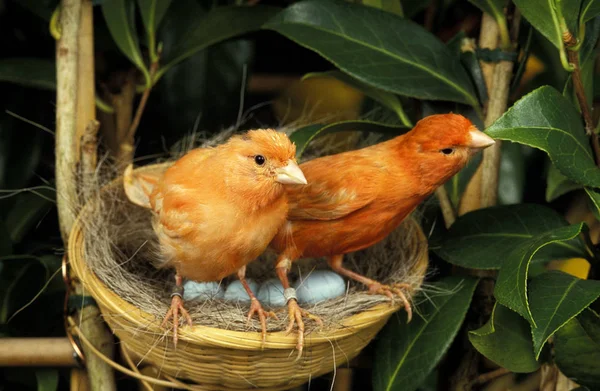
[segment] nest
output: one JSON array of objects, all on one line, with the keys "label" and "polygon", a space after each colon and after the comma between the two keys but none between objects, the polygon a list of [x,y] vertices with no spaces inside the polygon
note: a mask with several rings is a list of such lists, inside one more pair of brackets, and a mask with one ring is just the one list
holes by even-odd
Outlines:
[{"label": "nest", "polygon": [[[297,362],[293,353],[296,342],[295,332],[287,336],[283,331],[287,325],[287,312],[285,308],[274,309],[280,320],[269,319],[266,345],[261,345],[260,324],[255,318],[249,325],[246,320],[249,305],[221,299],[186,301],[185,305],[193,319],[194,327],[180,329],[180,343],[175,350],[168,331],[158,327],[169,307],[174,281],[174,270],[153,268],[161,256],[156,237],[150,225],[151,212],[127,201],[120,178],[100,188],[96,180],[96,189],[79,216],[69,239],[69,253],[74,272],[98,303],[105,319],[120,339],[123,348],[134,353],[140,359],[160,368],[161,374],[193,380],[202,384],[201,389],[245,389],[254,388],[285,389],[309,381],[311,377],[329,372],[358,354],[383,326],[391,314],[402,307],[401,303],[390,304],[387,297],[368,294],[364,286],[348,280],[344,296],[303,307],[323,320],[324,328],[314,329],[314,323],[308,320],[303,358]],[[409,217],[385,240],[365,250],[345,256],[344,264],[347,268],[383,283],[409,283],[413,290],[406,295],[410,298],[420,289],[427,267],[427,241],[415,219]],[[259,283],[276,276],[274,267],[275,255],[267,251],[263,256],[249,264],[246,275]],[[291,281],[306,276],[315,270],[329,268],[323,259],[304,259],[295,262],[290,273]],[[144,167],[138,170],[164,170],[170,162]],[[293,373],[293,377],[282,377],[280,373]],[[234,276],[221,282],[228,285]]]},{"label": "nest", "polygon": [[[157,319],[162,319],[170,306],[170,297],[174,283],[174,270],[157,269],[152,266],[160,255],[156,238],[150,224],[151,212],[130,203],[126,198],[121,186],[110,186],[102,195],[87,217],[94,223],[84,232],[85,254],[89,268],[116,294]],[[414,221],[408,220],[399,226],[387,239],[368,249],[347,255],[344,262],[347,267],[368,277],[384,283],[409,283],[417,290],[423,277],[410,273],[422,252],[421,244],[413,240],[417,228]],[[186,306],[195,324],[238,331],[260,331],[260,324],[256,319],[248,325],[245,318],[250,306],[227,300],[210,298],[205,300],[186,301]],[[386,296],[368,294],[363,285],[349,280],[345,296],[317,303],[306,310],[322,318],[327,328],[336,328],[342,319],[389,300]],[[249,264],[246,275],[259,283],[275,277],[275,254],[267,251],[262,257]],[[290,273],[290,280],[304,278],[314,270],[329,268],[325,261],[318,259],[306,259],[295,262]],[[278,320],[270,319],[268,323],[268,331],[284,330],[287,325],[285,315]],[[221,282],[227,285],[235,276]]]}]

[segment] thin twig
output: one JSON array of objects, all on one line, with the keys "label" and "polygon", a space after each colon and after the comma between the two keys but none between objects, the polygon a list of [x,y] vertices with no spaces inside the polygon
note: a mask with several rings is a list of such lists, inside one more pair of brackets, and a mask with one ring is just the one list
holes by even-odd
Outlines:
[{"label": "thin twig", "polygon": [[511,371],[505,368],[501,368],[503,367],[497,369],[480,375],[475,379],[474,384],[479,385],[480,385],[484,384],[501,376],[502,376],[512,372]]},{"label": "thin twig", "polygon": [[571,50],[577,44],[577,40],[567,30],[563,36],[563,40],[567,49],[568,62],[574,67],[572,74],[573,87],[578,101],[585,124],[586,133],[591,139],[591,143],[594,153],[596,164],[600,167],[600,143],[597,135],[594,130],[594,126],[592,114],[586,98],[584,86],[582,81],[579,57],[579,51]]},{"label": "thin twig", "polygon": [[444,186],[440,186],[435,193],[438,199],[443,216],[446,228],[448,228],[453,224],[456,219],[456,212],[449,197],[445,187]]},{"label": "thin twig", "polygon": [[[153,86],[151,83],[144,91],[132,122],[128,132],[125,139],[129,139],[133,138],[138,127],[143,113],[151,91]],[[161,53],[158,50],[157,55],[157,60],[151,64],[150,71],[150,75],[152,82],[158,70]]]}]

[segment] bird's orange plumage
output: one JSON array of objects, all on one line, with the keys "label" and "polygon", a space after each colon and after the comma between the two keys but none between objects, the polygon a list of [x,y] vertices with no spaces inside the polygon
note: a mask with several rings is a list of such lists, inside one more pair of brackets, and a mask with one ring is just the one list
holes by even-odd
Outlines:
[{"label": "bird's orange plumage", "polygon": [[[288,207],[284,184],[306,182],[295,161],[295,147],[285,134],[268,129],[251,131],[241,136],[234,136],[224,144],[214,148],[192,150],[165,171],[160,178],[135,177],[130,168],[126,171],[124,182],[126,193],[134,203],[152,209],[154,213],[153,226],[158,238],[163,258],[163,266],[176,268],[177,273],[177,284],[181,285],[181,277],[199,281],[218,281],[236,272],[253,301],[250,315],[258,311],[265,332],[263,311],[244,280],[245,266],[262,253],[285,221]],[[180,309],[185,314],[180,297],[174,297],[174,317]]]},{"label": "bird's orange plumage", "polygon": [[[493,143],[492,139],[476,129],[470,121],[461,115],[446,114],[429,116],[422,120],[409,132],[393,139],[370,147],[315,159],[300,165],[309,183],[305,186],[295,186],[287,189],[289,205],[288,220],[269,245],[280,254],[277,265],[278,274],[285,289],[289,286],[286,274],[292,262],[302,257],[329,257],[329,263],[335,271],[369,286],[371,292],[390,296],[394,294],[403,295],[399,289],[383,285],[342,267],[342,258],[344,254],[364,249],[382,240],[389,234],[429,195],[466,165],[470,156]],[[301,334],[304,329],[294,300],[289,300],[291,319],[297,321]],[[410,316],[410,307],[406,301],[405,306]],[[288,329],[294,326],[291,322]],[[301,335],[299,343],[301,349]]]}]

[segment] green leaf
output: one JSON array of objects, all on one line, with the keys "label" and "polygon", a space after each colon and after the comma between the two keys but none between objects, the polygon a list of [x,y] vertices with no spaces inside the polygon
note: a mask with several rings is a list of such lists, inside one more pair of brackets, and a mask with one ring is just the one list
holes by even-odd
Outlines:
[{"label": "green leaf", "polygon": [[406,18],[412,18],[427,8],[433,0],[402,0],[403,11]]},{"label": "green leaf", "polygon": [[330,61],[342,71],[367,84],[390,92],[422,99],[453,101],[478,106],[475,92],[466,72],[461,65],[458,57],[453,55],[446,46],[424,28],[409,20],[369,7],[338,1],[305,0],[291,5],[266,24],[265,28],[275,30],[301,45],[318,53]]},{"label": "green leaf", "polygon": [[331,72],[312,73],[306,74],[303,78],[303,80],[311,78],[322,78],[327,77],[334,78],[362,92],[369,97],[395,113],[405,126],[412,127],[413,125],[410,120],[406,115],[403,109],[401,101],[395,94],[375,88],[356,79],[340,71],[329,71]]},{"label": "green leaf", "polygon": [[525,318],[534,327],[538,327],[536,322],[531,313],[527,292],[527,285],[528,271],[530,263],[535,254],[548,245],[555,243],[562,243],[577,238],[585,226],[584,222],[570,226],[553,229],[517,246],[513,246],[514,250],[510,253],[502,266],[498,275],[497,283],[494,292],[496,298],[498,302],[515,311]]},{"label": "green leaf", "polygon": [[55,391],[58,387],[58,382],[59,378],[58,374],[58,370],[45,368],[43,369],[36,369],[35,374],[37,381],[37,391]]},{"label": "green leaf", "polygon": [[363,4],[383,10],[389,12],[398,16],[402,17],[404,16],[403,11],[401,0],[363,0]]},{"label": "green leaf", "polygon": [[201,50],[206,48],[211,45],[240,35],[259,30],[264,23],[277,14],[280,9],[278,8],[266,6],[225,6],[223,7],[217,7],[199,17],[181,37],[167,60],[167,64],[159,70],[156,79],[160,78],[165,72],[173,66]]},{"label": "green leaf", "polygon": [[600,15],[600,0],[583,0],[580,16],[580,24],[584,24],[588,21],[599,15]]},{"label": "green leaf", "polygon": [[534,351],[538,359],[546,341],[561,327],[576,316],[600,296],[600,281],[588,280],[583,280],[559,271],[550,271],[532,279],[529,291],[529,298],[532,315],[538,327],[532,328]]},{"label": "green leaf", "polygon": [[546,195],[545,197],[547,202],[550,202],[563,195],[574,190],[584,187],[580,184],[570,180],[558,171],[555,166],[551,164],[548,171],[547,182]]},{"label": "green leaf", "polygon": [[555,9],[554,0],[513,0],[523,15],[531,24],[537,30],[549,40],[554,46],[560,50],[563,50],[562,31],[559,24],[559,20]]},{"label": "green leaf", "polygon": [[469,339],[474,347],[483,355],[500,366],[516,373],[529,373],[537,370],[540,366],[533,353],[533,347],[529,324],[521,317],[516,313],[496,302],[490,320],[484,326],[479,329],[469,332]]},{"label": "green leaf", "polygon": [[142,17],[142,19],[148,35],[154,35],[156,31],[168,9],[172,1],[173,0],[137,0],[140,10]]},{"label": "green leaf", "polygon": [[35,58],[9,58],[0,60],[0,81],[15,83],[20,85],[48,90],[56,90],[56,75],[55,62],[51,60],[47,60]]},{"label": "green leaf", "polygon": [[381,333],[376,349],[375,360],[373,370],[373,385],[375,391],[384,391],[397,390],[410,391],[414,390],[420,385],[437,363],[450,345],[461,325],[471,301],[472,296],[478,280],[470,278],[449,277],[433,284],[439,294],[428,299],[418,305],[415,318],[407,325],[405,312],[398,316],[393,316]]},{"label": "green leaf", "polygon": [[589,198],[590,202],[590,208],[597,220],[600,220],[600,193],[598,190],[585,187],[585,191]]},{"label": "green leaf", "polygon": [[579,384],[586,386],[593,390],[600,389],[600,347],[600,317],[594,311],[587,309],[581,313],[578,317],[571,320],[556,332],[554,341],[555,359],[560,370]]},{"label": "green leaf", "polygon": [[337,132],[348,131],[356,131],[373,132],[389,134],[396,136],[401,134],[409,130],[403,126],[385,124],[370,121],[354,120],[350,121],[342,121],[327,125],[314,124],[300,128],[290,135],[290,140],[294,142],[297,150],[296,154],[297,158],[300,158],[312,140],[318,137]]},{"label": "green leaf", "polygon": [[146,78],[149,82],[149,72],[145,65],[140,51],[138,39],[135,29],[134,15],[135,5],[132,0],[105,0],[102,5],[103,14],[107,25],[113,39],[123,54],[139,69],[143,72]]},{"label": "green leaf", "polygon": [[[432,243],[431,249],[440,257],[450,263],[467,268],[488,269],[499,269],[507,260],[511,252],[517,247],[531,243],[532,239],[546,232],[569,225],[562,216],[550,208],[535,204],[518,204],[512,205],[491,207],[470,212],[460,217],[456,221],[438,243]],[[540,262],[577,256],[585,252],[585,247],[581,239],[577,238],[571,241],[559,242],[550,245],[535,254],[535,261]]]},{"label": "green leaf", "polygon": [[485,131],[493,138],[512,141],[543,150],[548,154],[552,162],[561,173],[576,182],[593,187],[600,187],[600,169],[595,165],[588,139],[585,135],[581,118],[574,106],[556,90],[549,86],[543,86],[520,99],[508,111]]}]

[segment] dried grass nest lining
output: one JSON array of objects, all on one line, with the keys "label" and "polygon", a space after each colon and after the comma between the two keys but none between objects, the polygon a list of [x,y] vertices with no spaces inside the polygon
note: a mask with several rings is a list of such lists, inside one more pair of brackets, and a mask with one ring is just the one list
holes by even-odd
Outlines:
[{"label": "dried grass nest lining", "polygon": [[[135,306],[161,320],[167,311],[174,282],[174,270],[155,269],[152,265],[160,256],[157,240],[150,223],[151,212],[130,203],[118,182],[103,191],[99,197],[88,205],[92,209],[83,220],[84,227],[84,255],[90,269],[115,293]],[[368,249],[345,256],[344,264],[351,269],[383,283],[411,283],[417,291],[422,275],[411,275],[411,270],[427,248],[414,231],[416,227],[414,222],[405,221],[387,239]],[[249,306],[221,299],[203,301],[187,301],[186,306],[192,317],[194,324],[238,331],[260,331],[260,324],[255,319],[248,327],[246,319]],[[305,309],[322,318],[325,326],[334,329],[340,326],[340,321],[349,316],[389,300],[383,296],[367,294],[365,286],[347,280],[347,292],[345,296],[312,305],[303,305]],[[247,276],[260,283],[276,276],[274,267],[275,255],[268,251],[260,258],[248,265]],[[329,269],[324,260],[304,259],[294,263],[290,277],[294,281],[316,269]],[[280,320],[270,319],[268,323],[268,331],[282,331],[287,327],[286,307],[274,310]],[[226,285],[236,277],[232,276],[222,282]],[[306,324],[308,329],[313,328],[313,321]]]}]

